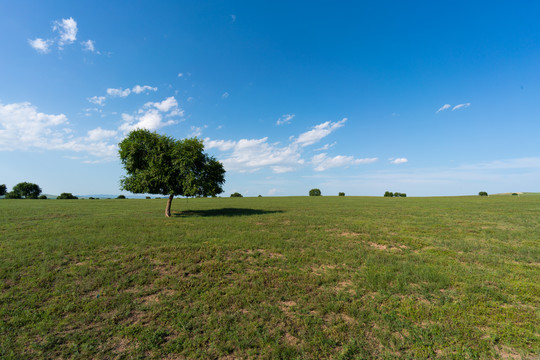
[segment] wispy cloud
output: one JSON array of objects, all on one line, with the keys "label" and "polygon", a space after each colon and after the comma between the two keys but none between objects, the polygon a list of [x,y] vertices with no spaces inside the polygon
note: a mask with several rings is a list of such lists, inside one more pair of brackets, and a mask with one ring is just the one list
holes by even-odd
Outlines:
[{"label": "wispy cloud", "polygon": [[82,45],[84,50],[92,52],[96,52],[95,46],[95,42],[92,40],[89,40],[81,42],[81,46]]},{"label": "wispy cloud", "polygon": [[336,142],[335,142],[331,144],[326,144],[323,146],[314,150],[315,151],[324,151],[328,150],[333,147],[338,143]]},{"label": "wispy cloud", "polygon": [[131,89],[127,88],[128,89],[116,88],[108,88],[106,91],[109,96],[112,97],[126,97],[131,93]]},{"label": "wispy cloud", "polygon": [[436,113],[438,113],[445,110],[449,109],[451,106],[450,104],[446,104],[444,105],[437,110]]},{"label": "wispy cloud", "polygon": [[334,131],[343,126],[347,120],[347,118],[344,118],[340,121],[336,122],[332,122],[328,121],[321,124],[317,125],[311,130],[302,134],[297,138],[295,142],[303,147],[314,144],[330,134]]},{"label": "wispy cloud", "polygon": [[132,88],[132,92],[136,94],[139,94],[146,91],[151,91],[155,92],[158,90],[157,87],[153,87],[146,85],[142,86],[138,85],[136,85]]},{"label": "wispy cloud", "polygon": [[390,163],[395,164],[403,164],[408,162],[408,159],[406,158],[391,158],[389,159]]},{"label": "wispy cloud", "polygon": [[[264,168],[269,168],[275,173],[282,173],[295,171],[305,164],[311,164],[316,171],[324,171],[331,168],[342,167],[375,162],[377,158],[358,159],[352,156],[338,155],[330,158],[326,153],[314,155],[308,163],[303,157],[303,148],[320,140],[336,129],[342,127],[347,119],[336,122],[327,122],[314,126],[313,129],[296,137],[292,136],[286,146],[278,143],[270,143],[267,137],[259,139],[223,140],[213,140],[209,138],[205,138],[205,148],[210,149],[219,149],[222,153],[220,158],[228,171],[245,172],[254,172]],[[322,147],[328,149],[336,143]]]},{"label": "wispy cloud", "polygon": [[279,125],[286,124],[290,123],[290,122],[295,116],[295,114],[284,114],[277,120],[276,124]]},{"label": "wispy cloud", "polygon": [[86,99],[90,102],[97,105],[103,106],[105,103],[106,97],[104,96],[93,96],[93,97]]},{"label": "wispy cloud", "polygon": [[372,158],[356,159],[352,156],[344,156],[340,155],[333,157],[328,157],[326,153],[322,153],[312,157],[311,162],[315,167],[314,168],[315,171],[324,171],[336,167],[347,167],[352,165],[365,164],[376,162],[379,158]]},{"label": "wispy cloud", "polygon": [[453,107],[452,110],[453,111],[466,108],[470,106],[472,104],[470,103],[463,103],[465,104],[460,104]]},{"label": "wispy cloud", "polygon": [[222,99],[226,99],[231,95],[227,92],[225,92],[221,95]]},{"label": "wispy cloud", "polygon": [[237,18],[236,15],[232,14],[230,15],[231,17],[231,21],[234,23],[235,22]]}]

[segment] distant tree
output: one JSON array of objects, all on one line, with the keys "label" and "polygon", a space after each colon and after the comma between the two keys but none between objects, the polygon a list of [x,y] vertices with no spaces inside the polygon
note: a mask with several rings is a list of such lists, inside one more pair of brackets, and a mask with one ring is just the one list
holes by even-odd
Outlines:
[{"label": "distant tree", "polygon": [[482,191],[477,195],[482,196],[488,196],[488,193],[484,191]]},{"label": "distant tree", "polygon": [[339,191],[338,196],[345,196],[345,193],[344,192],[340,192]]},{"label": "distant tree", "polygon": [[56,198],[59,199],[77,199],[79,198],[75,196],[71,193],[62,193]]},{"label": "distant tree", "polygon": [[131,131],[126,138],[119,143],[119,153],[121,161],[127,173],[120,181],[122,189],[135,193],[160,194],[169,196],[165,211],[167,217],[171,216],[171,204],[174,196],[194,196],[198,195],[207,196],[215,195],[223,192],[222,186],[225,181],[223,165],[212,157],[203,152],[204,148],[203,141],[195,138],[179,140],[142,129]]},{"label": "distant tree", "polygon": [[258,197],[262,197],[262,195],[258,195]]},{"label": "distant tree", "polygon": [[5,184],[1,184],[3,185],[0,185],[0,196],[2,196],[6,194],[7,190],[7,188]]},{"label": "distant tree", "polygon": [[151,197],[150,196],[146,196],[145,199],[151,199]]},{"label": "distant tree", "polygon": [[512,193],[513,196],[517,196],[520,194],[516,193]]},{"label": "distant tree", "polygon": [[5,198],[8,199],[20,199],[22,198],[20,194],[13,191],[5,193]]},{"label": "distant tree", "polygon": [[39,199],[48,199],[46,195],[41,195],[40,194]]},{"label": "distant tree", "polygon": [[233,193],[229,196],[232,197],[243,197],[240,193],[236,192],[234,193]]},{"label": "distant tree", "polygon": [[19,183],[13,187],[12,192],[16,193],[17,194],[21,197],[23,197],[27,199],[37,199],[38,197],[42,191],[40,187],[36,184],[26,182],[22,182],[20,183]]},{"label": "distant tree", "polygon": [[309,196],[321,196],[321,190],[316,188],[309,190]]},{"label": "distant tree", "polygon": [[387,191],[384,193],[384,197],[393,197],[394,195],[395,194],[389,191]]},{"label": "distant tree", "polygon": [[126,199],[125,195],[120,195],[116,198],[119,199]]}]

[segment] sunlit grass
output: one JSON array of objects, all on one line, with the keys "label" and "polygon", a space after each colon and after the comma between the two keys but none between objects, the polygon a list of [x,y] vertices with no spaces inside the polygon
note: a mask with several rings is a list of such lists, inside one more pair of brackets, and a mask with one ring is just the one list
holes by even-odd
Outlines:
[{"label": "sunlit grass", "polygon": [[0,359],[61,358],[268,358],[462,358],[537,358],[540,353],[540,196],[502,196],[496,197],[408,198],[328,197],[174,199],[172,218],[164,218],[165,200],[0,200]]}]

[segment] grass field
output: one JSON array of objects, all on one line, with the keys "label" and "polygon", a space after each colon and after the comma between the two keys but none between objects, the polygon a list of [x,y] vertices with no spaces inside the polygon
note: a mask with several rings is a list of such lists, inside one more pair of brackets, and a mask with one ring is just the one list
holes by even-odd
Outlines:
[{"label": "grass field", "polygon": [[148,358],[165,359],[218,358],[314,359],[413,358],[540,358],[540,196],[476,197],[420,198],[319,197],[174,199],[172,219],[164,218],[165,200],[0,200],[0,359],[71,358]]}]

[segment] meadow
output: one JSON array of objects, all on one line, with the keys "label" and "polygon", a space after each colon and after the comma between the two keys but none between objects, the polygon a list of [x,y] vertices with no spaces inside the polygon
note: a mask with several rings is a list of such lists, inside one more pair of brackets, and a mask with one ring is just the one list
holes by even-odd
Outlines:
[{"label": "meadow", "polygon": [[174,199],[172,206],[173,218],[164,218],[165,200],[0,200],[0,359],[112,359],[154,358],[159,359],[233,359],[237,358],[294,359],[439,358],[443,359],[540,358],[540,196],[403,198],[319,197]]}]

